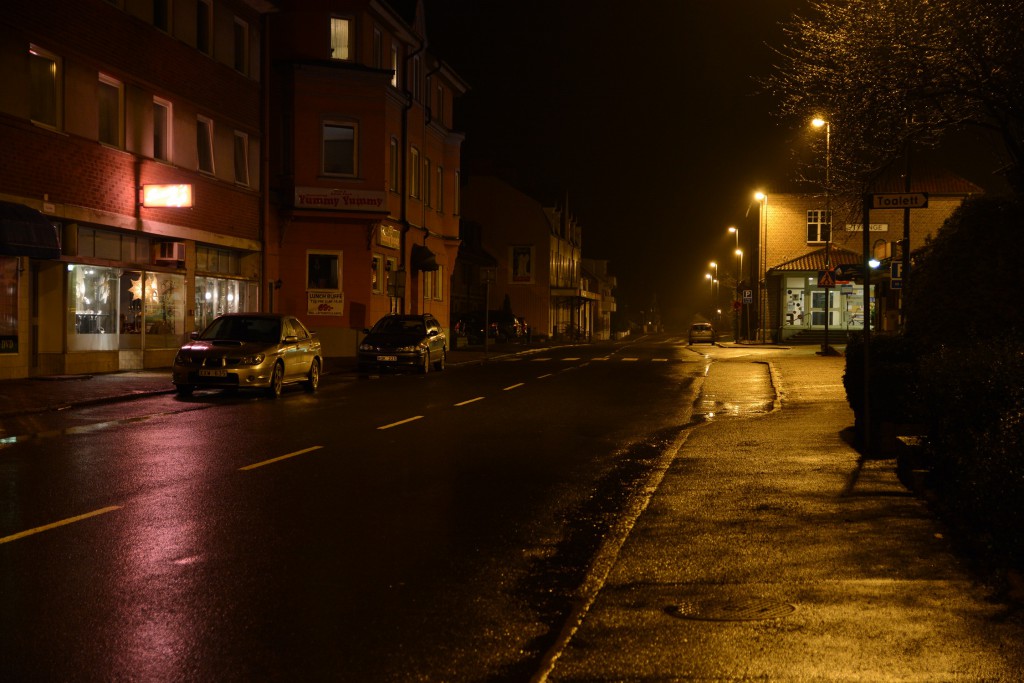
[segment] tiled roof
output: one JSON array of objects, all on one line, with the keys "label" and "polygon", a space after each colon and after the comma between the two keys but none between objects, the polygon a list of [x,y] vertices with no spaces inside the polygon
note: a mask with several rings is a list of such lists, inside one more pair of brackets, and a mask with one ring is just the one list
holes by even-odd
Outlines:
[{"label": "tiled roof", "polygon": [[[825,247],[788,261],[769,268],[770,271],[817,271],[825,269]],[[862,264],[863,258],[860,253],[832,245],[830,249],[831,257],[831,266]]]},{"label": "tiled roof", "polygon": [[[984,190],[973,183],[943,168],[929,165],[923,165],[911,170],[911,192],[924,192],[937,195],[960,195],[983,194]],[[898,193],[906,191],[902,172],[895,172],[878,179],[874,185],[874,192],[889,192]]]}]

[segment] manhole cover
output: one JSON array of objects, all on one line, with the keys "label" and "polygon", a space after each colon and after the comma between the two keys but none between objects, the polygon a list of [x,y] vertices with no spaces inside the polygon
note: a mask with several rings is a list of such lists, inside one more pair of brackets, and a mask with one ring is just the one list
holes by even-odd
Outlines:
[{"label": "manhole cover", "polygon": [[709,598],[705,599],[686,600],[666,608],[667,613],[677,618],[708,621],[752,621],[786,617],[795,610],[795,606],[774,600],[757,598],[741,599],[722,599]]}]

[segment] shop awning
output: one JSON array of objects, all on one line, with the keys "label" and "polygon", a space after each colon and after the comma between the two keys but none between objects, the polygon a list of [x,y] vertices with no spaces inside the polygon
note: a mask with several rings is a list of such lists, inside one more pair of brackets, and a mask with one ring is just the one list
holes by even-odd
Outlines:
[{"label": "shop awning", "polygon": [[0,201],[0,255],[17,256],[26,256],[42,259],[60,259],[61,251],[57,227],[40,212],[20,204]]},{"label": "shop awning", "polygon": [[428,247],[414,244],[412,248],[411,260],[414,270],[425,271],[435,271],[440,268],[436,261],[435,255]]}]

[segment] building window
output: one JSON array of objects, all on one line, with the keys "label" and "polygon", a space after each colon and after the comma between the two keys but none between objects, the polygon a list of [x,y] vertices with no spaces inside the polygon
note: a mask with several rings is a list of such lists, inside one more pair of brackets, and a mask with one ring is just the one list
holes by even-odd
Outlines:
[{"label": "building window", "polygon": [[384,257],[375,253],[372,257],[371,273],[372,283],[372,292],[376,294],[380,294],[384,292],[386,287],[384,268]]},{"label": "building window", "polygon": [[332,17],[330,25],[330,38],[331,58],[341,60],[349,60],[351,51],[350,38],[350,20],[346,18],[342,18]]},{"label": "building window", "polygon": [[392,137],[390,141],[389,176],[389,189],[393,192],[398,192],[400,167],[399,160],[399,148],[397,138]]},{"label": "building window", "polygon": [[196,330],[202,330],[218,316],[228,313],[233,313],[254,310],[255,302],[249,302],[247,282],[241,280],[223,278],[196,276],[195,281],[195,292],[194,325]]},{"label": "building window", "polygon": [[809,244],[814,243],[823,243],[829,241],[831,229],[830,212],[822,210],[807,210],[807,241]]},{"label": "building window", "polygon": [[212,35],[211,31],[212,23],[212,5],[206,0],[198,0],[196,6],[196,48],[200,51],[208,55],[212,55]]},{"label": "building window", "polygon": [[244,74],[248,75],[249,41],[249,28],[246,22],[236,17],[234,21],[233,65],[236,70]]},{"label": "building window", "polygon": [[420,98],[421,77],[420,68],[420,61],[419,57],[414,57],[412,65],[411,98],[418,101]]},{"label": "building window", "polygon": [[166,33],[170,33],[170,19],[171,15],[170,10],[170,0],[153,0],[153,23],[154,27]]},{"label": "building window", "polygon": [[444,277],[443,279],[444,266],[439,265],[437,270],[433,272],[434,277],[433,290],[433,297],[435,301],[443,301],[443,294],[444,290],[443,285]]},{"label": "building window", "polygon": [[443,168],[443,167],[439,165],[436,170],[436,184],[435,190],[436,198],[435,207],[438,213],[443,212],[444,206]]},{"label": "building window", "polygon": [[454,196],[453,203],[453,215],[459,215],[461,212],[461,171],[456,171],[454,175],[454,183],[453,192]]},{"label": "building window", "polygon": [[169,162],[171,158],[171,134],[172,130],[171,123],[172,119],[170,102],[159,98],[154,98],[153,105],[153,158]]},{"label": "building window", "polygon": [[426,206],[432,206],[432,189],[431,160],[425,157],[423,165],[423,175],[422,179],[423,185],[423,198]]},{"label": "building window", "polygon": [[307,290],[340,291],[341,275],[341,252],[319,252],[309,251],[307,255]]},{"label": "building window", "polygon": [[420,160],[419,151],[415,146],[410,149],[409,176],[409,182],[410,186],[409,191],[410,196],[417,198],[421,197],[420,178]]},{"label": "building window", "polygon": [[198,169],[203,172],[211,174],[215,173],[214,159],[213,136],[213,120],[203,116],[197,116],[197,135],[196,139],[197,149]]},{"label": "building window", "polygon": [[355,176],[357,167],[357,127],[353,124],[345,124],[326,121],[323,125],[323,174],[332,175]]},{"label": "building window", "polygon": [[29,50],[30,56],[30,117],[32,121],[56,128],[60,128],[61,122],[60,115],[61,65],[60,59],[53,54],[32,45]]},{"label": "building window", "polygon": [[249,186],[249,164],[248,153],[249,139],[246,133],[234,131],[234,164],[235,182],[240,185]]},{"label": "building window", "polygon": [[436,100],[434,108],[434,119],[442,125],[446,125],[445,118],[445,93],[443,85],[438,85],[436,91]]},{"label": "building window", "polygon": [[124,92],[122,83],[100,73],[98,88],[98,138],[101,143],[116,147],[123,147],[124,109]]},{"label": "building window", "polygon": [[117,269],[78,264],[68,264],[68,327],[68,351],[87,351],[116,350],[118,346],[118,300],[119,274]]},{"label": "building window", "polygon": [[0,256],[0,311],[0,353],[19,353],[19,327],[18,323],[19,279],[20,263],[17,257]]},{"label": "building window", "polygon": [[398,47],[393,45],[391,48],[391,64],[392,74],[391,83],[392,87],[398,87],[399,77],[399,66]]},{"label": "building window", "polygon": [[373,34],[373,66],[378,69],[383,68],[383,38],[380,30],[374,27]]}]

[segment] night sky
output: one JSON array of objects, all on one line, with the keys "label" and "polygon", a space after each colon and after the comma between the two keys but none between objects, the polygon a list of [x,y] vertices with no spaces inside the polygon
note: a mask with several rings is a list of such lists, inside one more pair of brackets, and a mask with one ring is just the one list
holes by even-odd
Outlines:
[{"label": "night sky", "polygon": [[738,225],[747,252],[753,249],[757,223],[756,205],[746,217],[753,190],[785,181],[795,132],[784,129],[773,116],[774,102],[759,91],[757,77],[768,72],[776,59],[770,48],[782,39],[778,24],[805,3],[799,0],[518,0],[424,0],[430,49],[446,61],[470,86],[470,92],[456,102],[455,127],[467,134],[463,155],[463,174],[494,174],[506,178],[529,195],[547,204],[568,198],[569,209],[583,227],[583,256],[608,259],[619,280],[619,308],[632,312],[649,307],[655,296],[663,315],[688,320],[696,311],[708,308],[707,263],[713,259],[730,264],[735,239],[726,227]]}]

